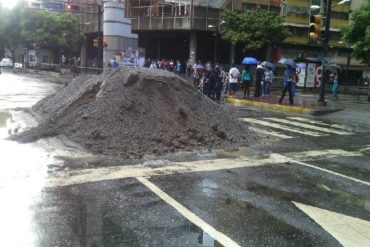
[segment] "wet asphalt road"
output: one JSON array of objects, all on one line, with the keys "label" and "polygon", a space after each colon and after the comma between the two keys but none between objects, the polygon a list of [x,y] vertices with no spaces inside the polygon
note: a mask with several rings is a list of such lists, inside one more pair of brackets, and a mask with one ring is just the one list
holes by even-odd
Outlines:
[{"label": "wet asphalt road", "polygon": [[[370,134],[366,127],[370,127],[370,122],[357,124],[352,121],[340,120],[337,112],[333,122],[328,115],[322,118],[288,115],[249,108],[236,108],[239,117],[246,119],[263,141],[262,145],[221,152],[203,153],[198,162],[178,162],[160,161],[127,167],[115,166],[104,166],[104,161],[93,165],[92,159],[86,158],[75,161],[86,165],[64,167],[60,159],[55,158],[60,146],[45,142],[23,145],[5,140],[8,135],[28,126],[15,114],[21,109],[29,107],[41,98],[57,90],[59,86],[32,76],[23,77],[5,73],[0,76],[0,195],[2,199],[0,206],[0,230],[3,234],[0,246],[227,246],[370,246]],[[283,125],[282,129],[262,125],[260,121]],[[180,154],[177,160],[186,161]],[[74,152],[64,152],[64,157]]]}]

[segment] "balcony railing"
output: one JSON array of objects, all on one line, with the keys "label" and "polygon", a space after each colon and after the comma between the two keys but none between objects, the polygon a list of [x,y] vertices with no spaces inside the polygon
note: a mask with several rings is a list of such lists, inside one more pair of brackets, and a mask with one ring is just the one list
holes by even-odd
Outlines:
[{"label": "balcony railing", "polygon": [[211,30],[207,27],[211,25],[215,26],[219,24],[221,9],[216,8],[212,8],[208,6],[194,6],[191,10],[191,5],[183,4],[163,4],[159,5],[139,6],[132,6],[127,9],[127,17],[132,20],[132,30],[136,31],[141,30]]}]

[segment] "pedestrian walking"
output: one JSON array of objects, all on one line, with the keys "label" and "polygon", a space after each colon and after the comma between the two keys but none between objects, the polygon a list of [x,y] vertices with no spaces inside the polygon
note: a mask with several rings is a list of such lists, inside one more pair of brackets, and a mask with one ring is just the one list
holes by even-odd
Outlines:
[{"label": "pedestrian walking", "polygon": [[181,72],[181,66],[182,68],[181,63],[178,59],[175,66],[175,73],[179,75]]},{"label": "pedestrian walking", "polygon": [[193,63],[192,59],[188,59],[186,66],[186,69],[187,77],[191,77],[192,69],[193,71],[194,61]]},{"label": "pedestrian walking", "polygon": [[287,65],[287,67],[284,74],[283,85],[283,89],[282,94],[279,100],[279,102],[281,105],[287,91],[289,92],[289,101],[291,105],[294,103],[293,98],[295,87],[295,85],[294,84],[298,82],[298,77],[296,73],[294,68],[290,65]]},{"label": "pedestrian walking", "polygon": [[364,83],[368,88],[368,102],[370,102],[370,86],[369,79],[367,76],[364,81]]},{"label": "pedestrian walking", "polygon": [[75,57],[73,57],[72,60],[71,70],[74,76],[74,77],[79,76],[79,72],[78,65],[79,65],[78,63],[78,59]]},{"label": "pedestrian walking", "polygon": [[249,66],[250,65],[245,65],[242,71],[242,85],[244,92],[244,98],[249,98],[250,96],[250,88],[252,80],[252,75],[251,70]]},{"label": "pedestrian walking", "polygon": [[234,66],[236,65],[232,65],[230,70],[229,71],[229,83],[228,81],[229,86],[228,91],[229,91],[229,95],[232,96],[237,92],[238,88],[239,79],[240,75],[240,71]]},{"label": "pedestrian walking", "polygon": [[265,66],[265,69],[263,83],[263,96],[269,96],[270,94],[270,88],[274,78],[274,75],[270,67]]},{"label": "pedestrian walking", "polygon": [[334,101],[338,100],[337,91],[338,91],[339,81],[339,75],[338,71],[333,71],[335,72],[332,72],[330,76],[330,80],[332,81],[332,85],[331,89],[333,98]]}]

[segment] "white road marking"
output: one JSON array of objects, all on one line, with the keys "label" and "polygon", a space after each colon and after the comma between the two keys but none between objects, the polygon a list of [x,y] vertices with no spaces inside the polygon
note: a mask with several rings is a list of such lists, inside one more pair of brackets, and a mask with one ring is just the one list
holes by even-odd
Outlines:
[{"label": "white road marking", "polygon": [[296,202],[293,202],[297,208],[298,208],[310,217],[326,231],[330,234],[336,239],[345,247],[361,247],[370,246],[370,222],[360,219],[341,214],[327,210],[311,206]]},{"label": "white road marking", "polygon": [[334,175],[354,181],[365,185],[370,186],[370,183],[365,181],[348,176],[332,171],[327,169],[316,166],[306,163],[292,159],[289,159],[288,157],[278,154],[273,154],[276,156],[282,156],[281,159],[288,159],[290,162],[298,164],[304,166],[312,168],[318,170]]},{"label": "white road marking", "polygon": [[315,160],[320,159],[328,159],[338,157],[359,157],[363,156],[362,150],[356,151],[348,151],[340,149],[329,149],[327,150],[314,150],[299,152],[295,152],[285,153],[284,155],[288,157],[293,159],[297,159],[301,161],[307,161],[312,159],[313,157]]},{"label": "white road marking", "polygon": [[175,200],[155,185],[148,180],[142,177],[137,177],[137,179],[165,202],[174,208],[182,215],[191,222],[206,232],[214,239],[224,246],[236,247],[240,246],[226,235],[218,231],[213,227],[204,221],[196,215]]},{"label": "white road marking", "polygon": [[189,162],[175,162],[154,167],[140,165],[122,166],[117,166],[101,168],[80,170],[76,171],[60,171],[49,175],[45,185],[46,188],[51,187],[65,186],[84,183],[118,179],[149,176],[165,175],[181,173],[212,171],[268,165],[274,164],[285,163],[290,161],[336,175],[351,179],[357,182],[361,181],[361,183],[369,184],[369,183],[324,169],[301,162],[313,159],[324,159],[336,157],[356,157],[363,156],[363,152],[370,150],[370,145],[368,145],[357,151],[347,151],[338,149],[330,150],[316,150],[300,152],[287,153],[283,155],[277,154],[271,154],[268,158],[262,159],[252,159],[243,157],[232,159],[223,159],[205,160]]},{"label": "white road marking", "polygon": [[302,128],[309,129],[326,133],[330,133],[340,135],[352,135],[352,133],[348,132],[325,128],[324,127],[320,127],[308,124],[300,123],[289,120],[277,118],[266,118],[264,119],[270,120],[276,122],[287,124],[300,127]]},{"label": "white road marking", "polygon": [[312,136],[316,137],[325,136],[327,135],[323,134],[316,132],[308,131],[304,130],[304,131],[291,127],[286,126],[270,122],[256,119],[250,118],[241,118],[240,120],[247,122],[261,125],[283,130],[298,133],[304,135]]},{"label": "white road marking", "polygon": [[323,183],[323,187],[327,190],[330,191],[331,189],[324,184]]},{"label": "white road marking", "polygon": [[250,126],[249,129],[257,133],[263,134],[265,135],[269,135],[280,138],[285,139],[290,139],[294,137],[286,135],[285,134],[281,134],[281,133],[270,130],[266,130]]},{"label": "white road marking", "polygon": [[300,117],[286,117],[289,119],[300,121],[308,123],[321,125],[330,127],[334,128],[348,131],[352,132],[354,130],[346,127],[341,125],[335,124],[331,124],[325,123],[321,121],[318,121],[306,118]]},{"label": "white road marking", "polygon": [[268,158],[259,160],[246,158],[245,157],[233,159],[225,159],[205,160],[189,162],[176,162],[159,167],[150,167],[138,165],[132,166],[125,166],[90,169],[66,172],[55,172],[55,174],[49,175],[45,185],[46,188],[51,187],[66,186],[70,185],[109,180],[128,178],[162,175],[167,175],[177,173],[204,172],[207,171],[215,171],[227,169],[231,169],[248,167],[261,166],[269,164],[275,164],[287,162],[286,158],[282,156],[276,156],[272,155]]}]

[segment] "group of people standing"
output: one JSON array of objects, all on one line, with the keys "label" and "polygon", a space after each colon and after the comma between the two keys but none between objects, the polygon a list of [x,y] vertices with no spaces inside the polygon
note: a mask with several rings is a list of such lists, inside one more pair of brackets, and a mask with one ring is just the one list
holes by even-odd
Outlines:
[{"label": "group of people standing", "polygon": [[250,87],[252,86],[252,82],[255,81],[255,88],[254,97],[266,96],[270,96],[270,89],[275,77],[271,68],[267,66],[257,65],[255,80],[254,81],[252,70],[250,65],[245,65],[240,75],[239,70],[234,66],[232,66],[229,72],[229,83],[228,87],[229,95],[235,95],[235,94],[239,87],[239,82],[241,79],[241,86],[243,89],[243,94],[244,98],[250,98]]}]

